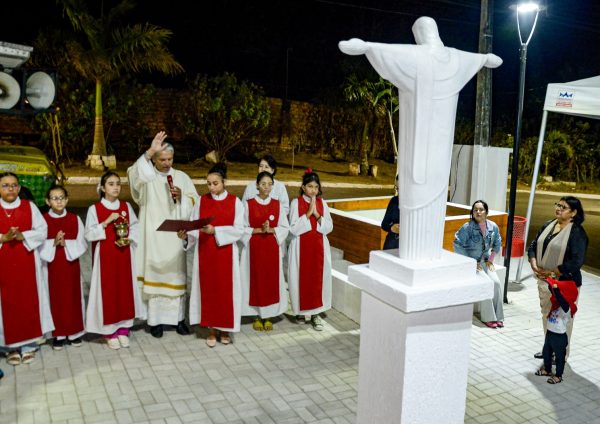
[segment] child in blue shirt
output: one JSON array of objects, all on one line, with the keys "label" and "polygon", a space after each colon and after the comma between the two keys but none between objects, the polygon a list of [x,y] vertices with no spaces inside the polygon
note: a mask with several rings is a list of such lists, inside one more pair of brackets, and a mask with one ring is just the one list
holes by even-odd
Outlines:
[{"label": "child in blue shirt", "polygon": [[[534,373],[539,376],[549,376],[547,382],[550,384],[557,384],[562,382],[562,376],[566,361],[566,355],[568,343],[567,330],[567,325],[569,321],[575,313],[577,309],[575,302],[577,298],[578,291],[574,281],[559,281],[549,278],[547,280],[551,294],[552,308],[547,318],[547,329],[542,354],[543,354],[544,366]],[[552,360],[553,356],[555,357],[556,371],[554,375],[552,373]]]}]

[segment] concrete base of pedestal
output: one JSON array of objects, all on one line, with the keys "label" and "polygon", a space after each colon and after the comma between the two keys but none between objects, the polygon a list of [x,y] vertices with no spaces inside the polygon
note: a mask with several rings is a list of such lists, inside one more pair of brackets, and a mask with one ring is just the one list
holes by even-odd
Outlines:
[{"label": "concrete base of pedestal", "polygon": [[462,423],[464,418],[473,303],[493,297],[493,283],[486,284],[476,281],[474,260],[445,251],[441,261],[415,262],[404,261],[386,251],[371,252],[370,264],[349,267],[348,279],[362,290],[359,378],[358,423]]}]

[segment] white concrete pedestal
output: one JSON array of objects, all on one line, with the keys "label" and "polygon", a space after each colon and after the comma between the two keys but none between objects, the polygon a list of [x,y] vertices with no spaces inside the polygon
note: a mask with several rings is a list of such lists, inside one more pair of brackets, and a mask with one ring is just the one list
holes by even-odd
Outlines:
[{"label": "white concrete pedestal", "polygon": [[359,368],[358,423],[463,423],[464,419],[473,303],[493,297],[493,286],[475,280],[475,260],[445,251],[439,261],[416,262],[398,259],[397,251],[372,251],[369,264],[349,267],[348,279],[362,290],[360,355]]}]

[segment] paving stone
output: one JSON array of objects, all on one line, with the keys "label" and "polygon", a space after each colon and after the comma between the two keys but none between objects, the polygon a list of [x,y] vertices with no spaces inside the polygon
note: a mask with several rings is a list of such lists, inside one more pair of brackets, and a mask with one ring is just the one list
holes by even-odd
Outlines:
[{"label": "paving stone", "polygon": [[[0,422],[21,423],[75,422],[138,423],[232,423],[356,423],[359,329],[357,325],[334,310],[328,312],[324,331],[318,334],[307,325],[297,325],[286,317],[276,324],[276,331],[269,335],[255,333],[249,324],[243,324],[232,345],[209,349],[202,338],[180,336],[169,330],[160,341],[141,330],[132,331],[132,348],[116,352],[109,350],[101,339],[95,339],[76,349],[69,347],[57,353],[44,344],[34,364],[14,368],[3,367],[6,374],[0,385]],[[600,423],[600,335],[596,329],[600,318],[600,279],[586,273],[573,335],[572,354],[566,366],[563,384],[552,386],[533,374],[541,362],[532,358],[533,353],[540,350],[543,341],[536,286],[532,280],[526,280],[521,291],[508,293],[511,303],[505,306],[506,328],[492,331],[473,319],[465,423]]]}]

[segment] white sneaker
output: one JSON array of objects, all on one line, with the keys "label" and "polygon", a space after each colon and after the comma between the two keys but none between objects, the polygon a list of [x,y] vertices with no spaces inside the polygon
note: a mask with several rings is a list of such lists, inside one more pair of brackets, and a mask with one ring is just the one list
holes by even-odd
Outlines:
[{"label": "white sneaker", "polygon": [[119,342],[121,347],[125,348],[129,348],[130,346],[130,344],[129,337],[125,335],[119,335],[118,338],[118,342]]},{"label": "white sneaker", "polygon": [[109,348],[112,349],[117,350],[121,348],[121,345],[118,338],[114,337],[116,338],[111,338],[107,339],[107,343]]}]

